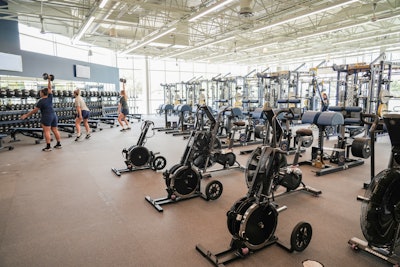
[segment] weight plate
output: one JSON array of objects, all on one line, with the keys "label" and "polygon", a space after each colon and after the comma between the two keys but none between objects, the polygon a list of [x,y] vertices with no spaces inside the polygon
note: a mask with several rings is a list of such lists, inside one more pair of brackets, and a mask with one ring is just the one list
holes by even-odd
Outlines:
[{"label": "weight plate", "polygon": [[198,186],[200,181],[200,175],[194,168],[187,166],[182,166],[176,170],[173,174],[174,175],[170,176],[171,180],[170,185],[176,195],[180,197],[185,197],[189,196],[193,194],[198,190]]},{"label": "weight plate", "polygon": [[165,158],[161,156],[158,156],[153,160],[152,165],[153,170],[163,170],[161,169],[165,168],[166,164],[166,160]]},{"label": "weight plate", "polygon": [[239,227],[235,227],[236,224],[240,224],[240,219],[238,222],[238,207],[246,200],[248,200],[247,196],[242,198],[236,201],[227,213],[227,226],[229,231],[232,235],[236,235],[238,234],[236,230],[235,232],[235,229],[239,229]]},{"label": "weight plate", "polygon": [[351,148],[351,152],[353,156],[362,158],[366,159],[370,157],[371,153],[371,142],[369,138],[355,138],[352,143]]},{"label": "weight plate", "polygon": [[239,236],[244,240],[244,244],[250,249],[256,250],[264,247],[273,236],[276,230],[278,213],[272,204],[264,203],[258,204],[254,203],[247,209],[243,217],[242,221],[240,225]]},{"label": "weight plate", "polygon": [[[170,169],[170,170],[164,172],[163,175],[164,176],[167,188],[170,188],[171,184],[171,176],[173,176],[177,169],[181,167],[182,166],[184,165],[181,164],[177,164],[173,165]],[[169,173],[168,175],[166,174]]]},{"label": "weight plate", "polygon": [[234,236],[239,237],[240,226],[242,222],[244,214],[248,209],[256,200],[254,197],[246,197],[239,203],[234,211],[235,216],[233,220],[231,220],[231,224],[230,231]]},{"label": "weight plate", "polygon": [[280,146],[279,144],[281,150],[286,151],[290,150],[289,149],[289,144],[288,140],[281,140],[280,142]]},{"label": "weight plate", "polygon": [[291,249],[300,252],[304,250],[309,244],[311,240],[312,236],[312,228],[310,224],[306,222],[299,222],[294,228],[292,232],[290,242],[291,240]]},{"label": "weight plate", "polygon": [[221,182],[217,181],[212,181],[206,185],[205,192],[207,200],[215,200],[219,198],[222,194],[223,190],[223,186]]},{"label": "weight plate", "polygon": [[[246,165],[245,174],[245,179],[247,187],[249,188],[253,182],[253,177],[259,177],[260,183],[264,178],[259,176],[263,176],[267,175],[259,170],[266,169],[268,165],[271,158],[270,154],[268,153],[262,153],[263,149],[271,149],[273,148],[263,146],[259,146],[254,150],[250,156]],[[268,175],[272,175],[273,177],[278,173],[280,169],[287,166],[287,157],[283,154],[279,153],[273,157],[274,162],[271,164],[272,170],[269,170]],[[266,157],[263,161],[265,166],[258,166],[259,165],[260,158],[262,154]]]},{"label": "weight plate", "polygon": [[267,127],[264,125],[256,125],[254,128],[254,132],[255,138],[262,139],[264,139],[266,137],[267,133]]},{"label": "weight plate", "polygon": [[150,153],[148,149],[142,146],[134,146],[130,148],[128,152],[129,158],[129,160],[134,166],[139,167],[143,166],[148,163],[151,157]]},{"label": "weight plate", "polygon": [[236,155],[234,153],[230,152],[226,154],[225,155],[227,164],[230,166],[233,166],[235,164],[236,160]]},{"label": "weight plate", "polygon": [[400,241],[400,237],[396,235],[396,230],[399,224],[399,211],[398,206],[400,206],[400,170],[396,169],[386,169],[375,176],[371,182],[365,193],[365,197],[370,201],[362,203],[360,223],[361,221],[361,228],[364,236],[370,245],[381,247],[388,247],[392,245],[394,240],[397,245]]}]

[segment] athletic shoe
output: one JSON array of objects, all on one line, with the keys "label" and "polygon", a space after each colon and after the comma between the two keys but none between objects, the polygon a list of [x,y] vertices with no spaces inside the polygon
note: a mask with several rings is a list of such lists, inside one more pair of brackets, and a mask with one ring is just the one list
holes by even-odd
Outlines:
[{"label": "athletic shoe", "polygon": [[91,134],[87,134],[85,138],[85,139],[89,139],[91,136]]},{"label": "athletic shoe", "polygon": [[131,128],[132,127],[128,127],[127,129],[126,127],[126,130],[130,130]]},{"label": "athletic shoe", "polygon": [[54,147],[54,148],[59,149],[63,148],[62,147],[61,144],[56,144]]},{"label": "athletic shoe", "polygon": [[123,132],[127,129],[123,128],[119,131]]},{"label": "athletic shoe", "polygon": [[49,147],[46,147],[42,149],[42,151],[47,152],[49,152],[53,150]]},{"label": "athletic shoe", "polygon": [[78,141],[80,139],[81,135],[78,135],[75,140],[76,141]]}]

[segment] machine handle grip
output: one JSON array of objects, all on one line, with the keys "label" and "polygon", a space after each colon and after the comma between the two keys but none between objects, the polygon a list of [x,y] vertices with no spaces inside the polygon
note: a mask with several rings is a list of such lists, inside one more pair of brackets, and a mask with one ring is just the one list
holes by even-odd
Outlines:
[{"label": "machine handle grip", "polygon": [[[369,131],[370,133],[374,133],[375,132],[379,122],[379,116],[375,114],[361,113],[360,116],[360,118],[363,123],[371,126]],[[372,121],[368,120],[367,119],[367,118],[371,118],[373,119]]]}]

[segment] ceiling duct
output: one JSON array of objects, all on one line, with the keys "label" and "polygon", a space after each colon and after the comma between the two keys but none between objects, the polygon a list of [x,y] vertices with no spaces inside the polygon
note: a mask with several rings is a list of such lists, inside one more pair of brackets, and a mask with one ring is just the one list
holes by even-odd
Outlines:
[{"label": "ceiling duct", "polygon": [[253,16],[253,12],[252,5],[253,0],[240,0],[240,8],[239,15],[244,17],[248,17]]}]

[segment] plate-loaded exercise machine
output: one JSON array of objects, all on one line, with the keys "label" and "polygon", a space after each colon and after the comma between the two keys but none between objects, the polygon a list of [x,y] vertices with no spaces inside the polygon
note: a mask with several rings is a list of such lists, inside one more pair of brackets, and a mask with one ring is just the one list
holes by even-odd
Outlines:
[{"label": "plate-loaded exercise machine", "polygon": [[[298,165],[298,161],[301,153],[301,148],[312,146],[313,138],[312,130],[305,128],[301,128],[296,131],[296,138],[297,146],[293,163],[288,165],[285,156],[281,156],[279,170],[273,178],[273,181],[271,191],[272,200],[282,195],[299,191],[308,192],[314,196],[318,196],[322,193],[321,191],[308,186],[302,181],[302,172]],[[248,189],[253,182],[252,180],[255,176],[254,174],[261,159],[260,156],[262,152],[262,147],[257,147],[253,152],[248,160],[246,169],[245,170],[245,178]],[[279,116],[283,113],[288,113],[289,109],[282,109],[276,112],[275,112],[270,108],[264,109],[265,117],[271,118],[272,128],[274,129],[278,129],[279,123]],[[275,148],[278,147],[278,135],[273,132],[273,136],[271,144],[271,147]],[[283,186],[286,190],[277,194],[276,193],[279,187]],[[280,147],[287,154],[288,152]]]},{"label": "plate-loaded exercise machine", "polygon": [[362,250],[396,266],[400,266],[400,257],[394,253],[400,244],[400,138],[398,134],[400,130],[400,114],[387,114],[382,117],[385,123],[391,142],[391,156],[388,168],[382,171],[373,178],[366,191],[364,196],[358,196],[356,199],[362,202],[360,223],[363,235],[367,241],[354,237],[347,241],[355,251]]},{"label": "plate-loaded exercise machine", "polygon": [[[359,158],[350,158],[349,155],[351,150],[356,157],[368,158],[370,154],[369,140],[355,138],[352,143],[348,143],[348,139],[345,135],[344,130],[344,118],[342,113],[329,111],[322,112],[308,111],[303,114],[303,116],[310,117],[309,121],[318,126],[319,134],[317,147],[312,147],[312,157],[311,161],[299,162],[300,165],[308,164],[320,170],[315,171],[316,175],[319,176],[344,170],[364,164],[363,160]],[[333,148],[324,147],[324,136],[326,127],[340,127],[340,132],[337,144],[335,144]],[[323,151],[330,151],[332,152],[330,156]],[[325,160],[330,160],[328,161],[333,164],[328,164]]]},{"label": "plate-loaded exercise machine", "polygon": [[162,170],[166,165],[166,159],[161,156],[154,156],[159,153],[154,153],[150,151],[144,146],[146,142],[147,138],[146,137],[149,130],[155,124],[151,121],[147,120],[142,124],[141,132],[140,136],[136,145],[134,145],[129,148],[125,148],[121,151],[125,159],[126,168],[120,169],[112,168],[112,171],[120,177],[121,173],[136,171],[138,170],[151,169],[155,171]]},{"label": "plate-loaded exercise machine", "polygon": [[[286,152],[278,148],[266,145],[262,145],[255,150],[250,157],[247,168],[255,168],[251,173],[250,186],[246,196],[236,201],[227,213],[227,223],[228,229],[232,236],[229,249],[215,254],[198,244],[196,248],[200,253],[216,266],[220,266],[236,259],[243,258],[255,252],[273,244],[276,244],[290,252],[297,251],[302,251],[309,245],[312,235],[312,228],[310,224],[306,222],[299,222],[294,228],[291,235],[290,247],[285,246],[274,234],[277,226],[278,217],[278,213],[288,208],[285,205],[279,208],[272,202],[273,186],[275,177],[279,175],[289,176],[297,174],[280,168],[286,161]],[[253,159],[258,158],[257,166],[253,165]]]},{"label": "plate-loaded exercise machine", "polygon": [[[154,199],[149,196],[144,198],[160,212],[164,211],[160,205],[175,203],[181,200],[185,200],[197,197],[201,197],[206,200],[216,200],[221,196],[223,189],[222,183],[215,180],[211,181],[207,184],[203,193],[201,189],[201,181],[203,177],[202,173],[196,165],[209,166],[209,162],[215,162],[227,164],[222,160],[236,162],[234,157],[219,153],[214,153],[216,145],[216,127],[218,127],[218,122],[213,116],[208,106],[204,105],[198,108],[196,114],[194,129],[189,136],[186,148],[180,162],[171,167],[171,169],[164,172],[163,174],[166,184],[167,197]],[[207,117],[209,126],[208,130],[201,124],[204,113]],[[202,150],[206,147],[205,151]],[[201,156],[207,156],[204,158]]]},{"label": "plate-loaded exercise machine", "polygon": [[[370,182],[374,179],[375,175],[375,148],[376,136],[377,132],[382,130],[378,129],[381,125],[379,116],[375,114],[371,114],[361,113],[360,118],[363,124],[369,127],[369,137],[362,138],[358,138],[353,141],[352,148],[352,154],[362,157],[362,153],[366,153],[365,150],[360,146],[364,146],[369,149],[367,153],[370,154],[370,180],[366,183],[363,184],[363,188],[366,189],[369,187]],[[363,152],[359,155],[357,154]]]}]

